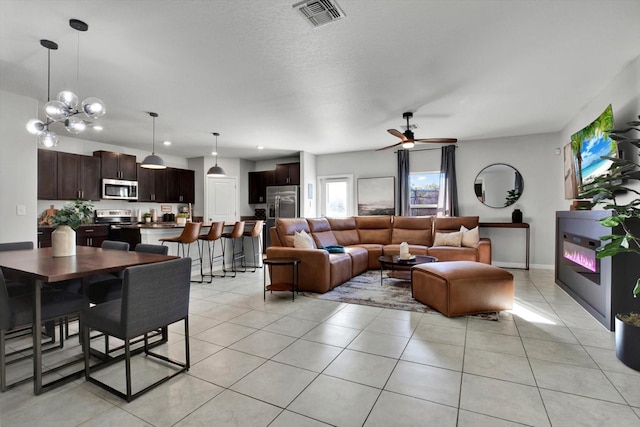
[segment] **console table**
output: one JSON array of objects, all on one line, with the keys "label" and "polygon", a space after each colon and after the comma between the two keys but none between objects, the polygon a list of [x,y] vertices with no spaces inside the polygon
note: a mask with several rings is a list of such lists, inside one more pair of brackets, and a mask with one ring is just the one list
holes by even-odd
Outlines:
[{"label": "console table", "polygon": [[528,223],[499,222],[480,222],[478,225],[483,228],[496,228],[519,229],[525,229],[526,235],[526,249],[525,270],[529,270],[530,248],[530,227]]}]

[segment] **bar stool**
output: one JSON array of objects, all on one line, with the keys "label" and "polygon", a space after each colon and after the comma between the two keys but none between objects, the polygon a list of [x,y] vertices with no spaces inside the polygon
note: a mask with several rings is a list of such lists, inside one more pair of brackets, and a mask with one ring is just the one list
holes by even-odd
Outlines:
[{"label": "bar stool", "polygon": [[[244,252],[244,237],[248,237],[251,238],[253,259],[254,259],[253,272],[255,272],[258,268],[262,268],[263,264],[259,261],[262,260],[262,255],[261,240],[260,238],[264,222],[263,220],[257,220],[254,224],[253,228],[249,231],[243,231],[243,254]],[[258,252],[256,252],[255,244],[257,240],[258,246]]]},{"label": "bar stool", "polygon": [[[219,275],[213,275],[213,264],[215,260],[222,259],[223,273],[225,269],[224,250],[224,245],[221,241],[221,248],[222,250],[221,255],[215,256],[215,245],[216,241],[221,239],[223,235],[224,222],[213,222],[207,234],[201,235],[197,238],[203,242],[202,253],[204,253],[204,242],[206,242],[208,250],[208,256],[210,264],[210,276],[211,280],[207,283],[212,283],[214,277],[225,277],[227,274]],[[201,273],[202,281],[204,281],[203,267],[203,263],[201,263]]]},{"label": "bar stool", "polygon": [[[244,252],[236,252],[236,241],[240,241],[238,246],[242,249],[242,240],[244,231],[245,223],[244,221],[237,221],[234,226],[231,232],[223,233],[222,236],[223,238],[231,240],[232,250],[232,270],[226,270],[223,265],[223,269],[224,273],[230,271],[234,273],[232,277],[236,277],[237,270],[236,265],[236,261],[242,261],[242,265],[244,268],[244,272],[246,272],[246,267],[244,263]],[[226,242],[222,244],[226,247]]]},{"label": "bar stool", "polygon": [[[167,238],[163,238],[159,239],[163,245],[167,242],[173,242],[178,244],[177,256],[180,256],[180,248],[182,248],[183,257],[189,257],[190,245],[192,243],[197,242],[202,223],[191,222],[187,222],[182,232],[179,236],[175,237]],[[202,258],[199,245],[198,245],[200,260],[202,260]],[[184,244],[188,245],[185,253]]]}]

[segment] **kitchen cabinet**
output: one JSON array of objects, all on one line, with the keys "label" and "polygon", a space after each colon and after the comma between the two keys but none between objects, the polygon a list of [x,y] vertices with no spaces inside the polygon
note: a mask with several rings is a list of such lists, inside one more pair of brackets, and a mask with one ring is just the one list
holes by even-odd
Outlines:
[{"label": "kitchen cabinet", "polygon": [[38,227],[37,232],[37,244],[38,248],[44,248],[51,247],[52,243],[51,242],[51,235],[53,231],[53,227]]},{"label": "kitchen cabinet", "polygon": [[100,159],[95,157],[61,152],[57,152],[57,200],[73,200],[77,199],[86,200],[100,200]]},{"label": "kitchen cabinet", "polygon": [[166,202],[185,203],[194,203],[195,199],[194,179],[195,175],[194,171],[174,168],[166,168]]},{"label": "kitchen cabinet", "polygon": [[164,202],[166,199],[166,170],[158,169],[146,169],[137,164],[138,196],[138,202]]},{"label": "kitchen cabinet", "polygon": [[248,186],[249,188],[249,204],[259,204],[266,203],[266,187],[275,185],[275,171],[261,171],[259,172],[249,172]]},{"label": "kitchen cabinet", "polygon": [[136,160],[136,156],[121,153],[105,151],[99,150],[101,151],[94,151],[93,156],[100,158],[101,168],[101,178],[105,179],[114,179],[129,180],[133,181],[137,180]]},{"label": "kitchen cabinet", "polygon": [[300,163],[288,163],[286,164],[277,164],[275,172],[275,185],[300,185]]},{"label": "kitchen cabinet", "polygon": [[109,225],[98,225],[92,224],[90,225],[86,225],[79,227],[76,231],[76,241],[77,245],[84,246],[101,247],[102,242],[108,238],[109,230]]},{"label": "kitchen cabinet", "polygon": [[39,200],[55,200],[58,198],[57,185],[57,151],[38,149],[38,188],[37,192]]}]

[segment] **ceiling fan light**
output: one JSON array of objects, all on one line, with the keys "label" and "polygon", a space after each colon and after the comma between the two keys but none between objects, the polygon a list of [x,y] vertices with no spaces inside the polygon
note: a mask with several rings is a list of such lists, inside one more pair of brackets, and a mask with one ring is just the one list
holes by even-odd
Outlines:
[{"label": "ceiling fan light", "polygon": [[38,119],[31,119],[27,122],[26,126],[26,130],[31,134],[36,135],[40,134],[44,129],[45,131],[45,123]]},{"label": "ceiling fan light", "polygon": [[166,169],[166,165],[164,160],[160,157],[154,154],[151,154],[144,159],[140,166],[143,168],[150,169]]},{"label": "ceiling fan light", "polygon": [[222,177],[226,176],[226,174],[222,167],[221,167],[216,164],[217,165],[213,166],[208,170],[207,175],[209,177]]},{"label": "ceiling fan light", "polygon": [[403,148],[408,149],[413,148],[415,145],[416,144],[412,141],[406,141],[408,142],[403,142],[402,145]]}]

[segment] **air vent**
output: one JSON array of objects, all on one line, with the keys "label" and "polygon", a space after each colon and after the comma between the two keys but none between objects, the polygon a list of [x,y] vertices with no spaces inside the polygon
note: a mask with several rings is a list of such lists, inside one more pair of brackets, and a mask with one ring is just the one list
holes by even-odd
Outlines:
[{"label": "air vent", "polygon": [[318,27],[341,19],[346,15],[334,1],[326,0],[317,0],[315,1],[306,1],[293,5],[302,15],[307,20],[315,27]]}]

